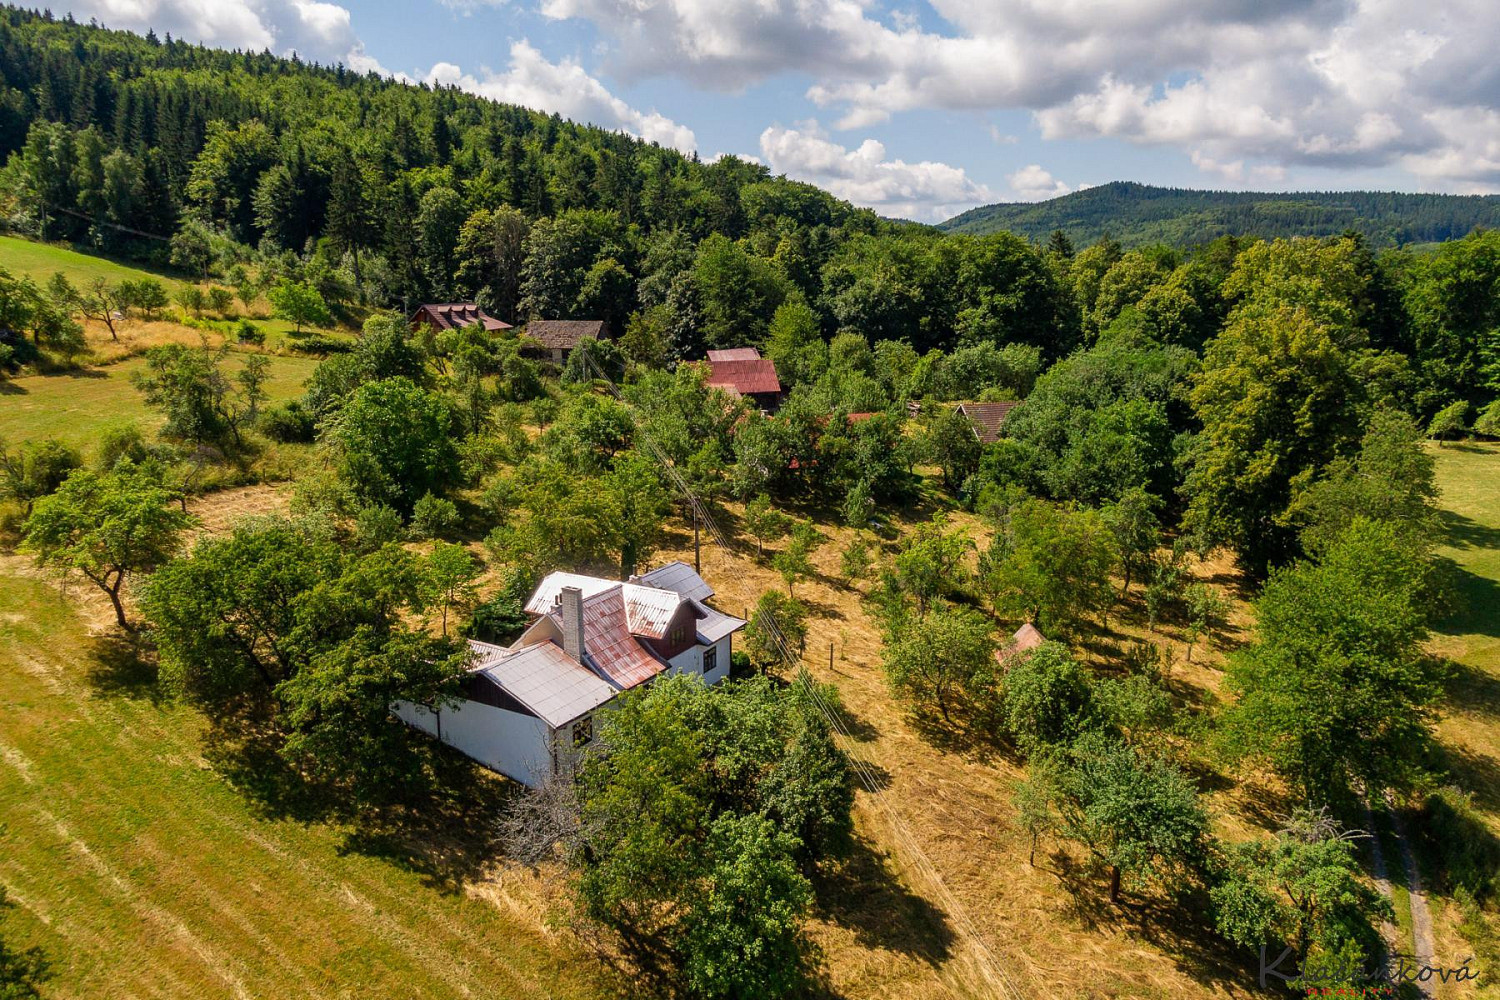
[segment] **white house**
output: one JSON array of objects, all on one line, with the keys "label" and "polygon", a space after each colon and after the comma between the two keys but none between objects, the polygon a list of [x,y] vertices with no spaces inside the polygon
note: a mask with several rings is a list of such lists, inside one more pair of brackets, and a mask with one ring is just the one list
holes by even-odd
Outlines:
[{"label": "white house", "polygon": [[746,625],[745,621],[722,613],[705,603],[715,591],[688,565],[675,561],[624,582],[562,572],[547,575],[525,606],[536,619],[510,648],[470,640],[474,659],[460,704],[440,709],[400,702],[393,709],[402,720],[448,743],[483,764],[529,786],[537,786],[567,761],[571,749],[592,740],[594,715],[622,691],[642,685],[665,673],[690,673],[713,685],[729,675],[733,633]]}]

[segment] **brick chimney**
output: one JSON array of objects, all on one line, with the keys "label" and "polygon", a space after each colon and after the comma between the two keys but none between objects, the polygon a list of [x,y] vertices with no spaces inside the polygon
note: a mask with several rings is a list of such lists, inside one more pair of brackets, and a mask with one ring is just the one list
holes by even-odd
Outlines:
[{"label": "brick chimney", "polygon": [[577,587],[562,587],[559,598],[560,612],[564,651],[571,658],[581,663],[585,651],[583,619],[583,597],[581,589]]}]

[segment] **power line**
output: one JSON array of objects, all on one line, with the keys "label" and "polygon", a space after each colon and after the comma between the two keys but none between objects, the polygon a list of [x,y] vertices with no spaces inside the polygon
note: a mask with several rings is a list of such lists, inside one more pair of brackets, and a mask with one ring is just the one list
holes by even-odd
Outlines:
[{"label": "power line", "polygon": [[[834,733],[856,777],[881,813],[912,870],[931,883],[959,932],[974,950],[975,962],[987,988],[1009,998],[1023,998],[1027,995],[1015,984],[984,940],[959,899],[952,893],[906,823],[881,794],[881,786],[869,762],[859,753],[858,744],[837,712],[826,702],[800,657],[794,653],[775,614],[766,609],[760,613],[766,629],[785,665],[796,672],[797,682]],[[662,468],[675,487],[684,494],[699,520],[722,550],[728,553],[734,551],[707,508],[676,469],[659,445],[647,434],[636,419],[636,439]],[[636,414],[634,408],[585,348],[584,362],[595,378],[603,382],[610,394]]]}]

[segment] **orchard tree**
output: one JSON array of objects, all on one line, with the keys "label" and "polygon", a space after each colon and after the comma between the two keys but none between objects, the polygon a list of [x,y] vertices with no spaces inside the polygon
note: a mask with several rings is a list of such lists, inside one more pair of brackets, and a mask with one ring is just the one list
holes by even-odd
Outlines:
[{"label": "orchard tree", "polygon": [[746,530],[756,539],[758,555],[764,556],[766,542],[774,542],[784,537],[790,526],[790,518],[772,505],[770,498],[764,492],[746,504],[742,520]]},{"label": "orchard tree", "polygon": [[269,290],[267,295],[273,307],[274,315],[293,324],[295,333],[300,335],[304,326],[325,327],[332,323],[332,318],[322,295],[310,284],[284,278]]},{"label": "orchard tree", "polygon": [[1162,501],[1141,487],[1133,487],[1121,495],[1119,499],[1101,508],[1101,517],[1114,539],[1124,577],[1121,593],[1128,592],[1134,574],[1148,570],[1161,543],[1161,526],[1157,514]]},{"label": "orchard tree", "polygon": [[122,595],[126,582],[163,564],[178,550],[183,532],[193,520],[177,506],[178,495],[141,470],[126,467],[104,474],[76,468],[53,494],[38,499],[23,525],[24,545],[42,565],[78,573],[98,587],[111,601],[120,628],[130,630]]},{"label": "orchard tree", "polygon": [[773,566],[782,577],[787,586],[789,597],[793,596],[794,583],[815,573],[810,557],[820,540],[816,527],[810,522],[801,522],[793,528],[790,540],[786,547],[773,558]]},{"label": "orchard tree", "polygon": [[[1294,949],[1300,970],[1309,975],[1322,961],[1348,969],[1351,957],[1357,969],[1384,947],[1373,922],[1393,916],[1390,905],[1364,877],[1356,841],[1359,831],[1347,831],[1326,812],[1300,808],[1296,810],[1276,836],[1225,845],[1212,864],[1209,895],[1216,928],[1225,939],[1252,951],[1277,940]],[[1326,985],[1341,985],[1341,978]],[[1351,956],[1351,947],[1361,954]]]},{"label": "orchard tree", "polygon": [[1358,788],[1407,787],[1422,777],[1431,743],[1434,708],[1441,693],[1441,671],[1422,649],[1427,633],[1424,556],[1403,542],[1395,527],[1355,518],[1316,562],[1300,562],[1272,574],[1256,603],[1256,641],[1230,657],[1227,678],[1238,698],[1228,713],[1225,737],[1230,750],[1266,763],[1313,803],[1338,802]]},{"label": "orchard tree", "polygon": [[980,715],[991,707],[995,669],[994,659],[995,645],[989,621],[973,609],[958,607],[939,607],[901,623],[883,649],[883,667],[891,687],[920,715],[935,709],[946,723],[953,724],[953,710],[963,708],[971,715]]},{"label": "orchard tree", "polygon": [[447,638],[450,613],[462,613],[474,604],[477,598],[474,582],[480,571],[469,552],[461,545],[438,541],[427,558],[425,567],[427,594],[424,604],[439,611],[442,635]]},{"label": "orchard tree", "polygon": [[117,342],[119,338],[116,324],[121,321],[133,302],[131,287],[126,283],[113,283],[101,276],[95,278],[84,292],[77,294],[73,301],[85,318],[101,323],[109,330],[112,340]]},{"label": "orchard tree", "polygon": [[1466,419],[1471,406],[1465,401],[1457,401],[1445,407],[1436,414],[1428,425],[1427,433],[1429,437],[1439,442],[1439,447],[1443,446],[1444,441],[1462,436],[1466,429]]},{"label": "orchard tree", "polygon": [[1356,455],[1337,459],[1329,465],[1324,476],[1301,493],[1290,514],[1299,527],[1301,545],[1314,557],[1322,553],[1358,516],[1392,526],[1419,551],[1427,551],[1441,536],[1441,524],[1436,504],[1435,458],[1424,446],[1424,435],[1410,415],[1385,408],[1375,412]]},{"label": "orchard tree", "polygon": [[1098,512],[1059,507],[1040,500],[1026,500],[1012,509],[1008,523],[997,533],[981,562],[982,585],[992,598],[996,612],[1033,621],[1044,633],[1074,629],[1086,614],[1108,608],[1114,596],[1109,575],[1119,559],[1113,537]]},{"label": "orchard tree", "polygon": [[1003,701],[1007,730],[1023,753],[1030,757],[1056,746],[1066,746],[1084,733],[1099,726],[1099,716],[1088,675],[1061,642],[1047,642],[1032,650],[1006,657],[1003,679]]},{"label": "orchard tree", "polygon": [[932,419],[926,434],[927,449],[933,462],[938,465],[942,473],[944,486],[951,490],[957,490],[968,477],[978,469],[983,448],[969,419],[954,408],[942,407]]},{"label": "orchard tree", "polygon": [[1108,873],[1110,902],[1118,902],[1122,888],[1138,890],[1188,868],[1200,860],[1208,830],[1207,817],[1193,785],[1181,771],[1165,760],[1145,757],[1110,734],[1095,731],[1085,734],[1060,755],[1052,791],[1058,834],[1082,846]]},{"label": "orchard tree", "polygon": [[441,397],[401,377],[365,383],[354,391],[331,432],[340,450],[340,476],[357,496],[368,503],[384,503],[408,516],[417,500],[428,493],[443,495],[456,483],[459,473],[457,454],[450,431],[449,410]]},{"label": "orchard tree", "polygon": [[8,451],[0,441],[0,496],[14,501],[20,506],[22,517],[29,517],[36,501],[55,492],[72,471],[82,466],[82,459],[76,449],[53,439],[24,441],[15,452]]}]

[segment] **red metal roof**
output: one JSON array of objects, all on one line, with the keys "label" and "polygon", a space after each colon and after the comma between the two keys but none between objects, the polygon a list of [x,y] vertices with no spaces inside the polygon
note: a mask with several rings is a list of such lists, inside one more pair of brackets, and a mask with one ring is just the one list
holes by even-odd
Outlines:
[{"label": "red metal roof", "polygon": [[767,358],[754,360],[709,361],[710,373],[705,385],[726,389],[743,395],[780,394],[781,388],[773,362]]},{"label": "red metal roof", "polygon": [[622,689],[628,689],[648,680],[665,669],[665,664],[651,655],[631,633],[627,620],[622,586],[618,585],[585,599],[583,606],[584,646],[587,657],[599,671]]}]

